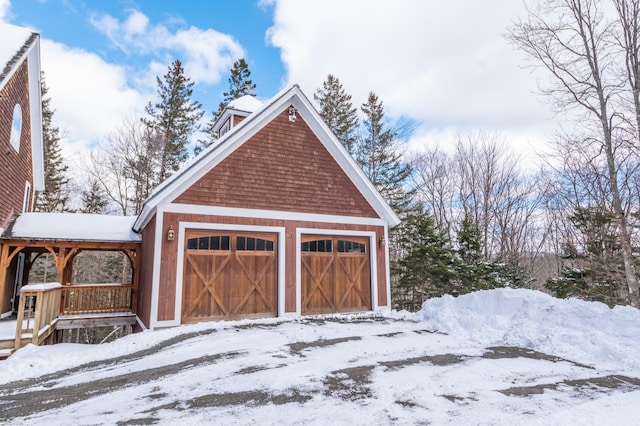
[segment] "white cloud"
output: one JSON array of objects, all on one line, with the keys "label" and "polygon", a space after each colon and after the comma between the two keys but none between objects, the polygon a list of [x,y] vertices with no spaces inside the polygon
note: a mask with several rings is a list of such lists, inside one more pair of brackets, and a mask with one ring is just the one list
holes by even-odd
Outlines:
[{"label": "white cloud", "polygon": [[495,0],[480,2],[473,0],[446,1],[380,0],[310,0],[303,3],[293,0],[274,0],[274,23],[267,38],[275,46],[281,48],[281,55],[287,71],[287,84],[298,83],[309,95],[322,84],[329,72],[339,78],[358,106],[365,101],[368,91],[374,90],[383,101],[388,115],[409,117],[417,121],[426,133],[442,135],[476,129],[498,130],[518,137],[514,143],[525,145],[527,140],[543,140],[542,134],[551,131],[550,114],[534,93],[536,86],[535,76],[521,67],[523,57],[509,45],[502,35],[513,21],[524,12],[522,2]]},{"label": "white cloud", "polygon": [[8,14],[10,5],[10,1],[8,0],[0,0],[0,22],[4,22]]},{"label": "white cloud", "polygon": [[42,68],[45,73],[46,81],[55,115],[55,121],[65,136],[66,154],[71,155],[85,150],[87,146],[93,143],[121,125],[123,118],[141,111],[153,93],[143,93],[129,86],[126,71],[123,67],[108,63],[97,55],[80,49],[72,49],[62,44],[44,39],[41,46]]},{"label": "white cloud", "polygon": [[[94,15],[91,19],[91,24],[108,38],[114,47],[128,54],[158,56],[166,63],[164,69],[177,55],[182,61],[190,79],[196,83],[216,84],[228,72],[234,61],[245,55],[244,48],[230,35],[221,33],[212,29],[202,29],[193,27],[177,29],[174,33],[168,26],[161,24],[151,25],[147,16],[136,10],[129,10],[127,17],[124,21],[120,21],[108,14]],[[154,78],[157,74],[153,74],[151,69],[145,73]]]}]

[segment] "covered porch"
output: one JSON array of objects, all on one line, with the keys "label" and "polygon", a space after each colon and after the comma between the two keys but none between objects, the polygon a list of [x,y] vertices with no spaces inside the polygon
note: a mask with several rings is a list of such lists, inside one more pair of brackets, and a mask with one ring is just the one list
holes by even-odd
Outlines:
[{"label": "covered porch", "polygon": [[[37,284],[29,281],[30,272],[37,259],[46,254],[51,255],[55,269],[55,279],[49,279],[61,284],[59,292],[53,298],[58,305],[55,326],[56,330],[124,325],[134,325],[136,321],[136,310],[140,263],[140,235],[133,232],[131,226],[135,217],[63,213],[26,213],[19,216],[0,238],[0,280],[2,300],[2,318],[30,316],[38,317],[38,296],[34,294],[22,301],[21,290],[24,286]],[[75,282],[74,261],[84,251],[99,252],[121,252],[128,261],[129,277],[122,276],[120,282],[99,283]],[[18,331],[20,321],[15,324]]]}]

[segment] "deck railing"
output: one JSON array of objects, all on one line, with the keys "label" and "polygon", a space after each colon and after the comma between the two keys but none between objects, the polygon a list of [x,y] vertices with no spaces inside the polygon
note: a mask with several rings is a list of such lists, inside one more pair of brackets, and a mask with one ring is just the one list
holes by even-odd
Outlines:
[{"label": "deck railing", "polygon": [[15,349],[19,349],[23,343],[23,339],[29,339],[32,344],[39,345],[51,336],[55,328],[59,315],[60,309],[61,285],[57,283],[48,283],[44,284],[33,284],[22,287],[20,291],[20,298],[17,319],[15,345]]},{"label": "deck railing", "polygon": [[105,313],[118,313],[129,312],[133,313],[133,285],[109,284],[86,284],[84,285],[73,285],[63,286],[63,294],[61,312],[64,315],[92,314]]}]

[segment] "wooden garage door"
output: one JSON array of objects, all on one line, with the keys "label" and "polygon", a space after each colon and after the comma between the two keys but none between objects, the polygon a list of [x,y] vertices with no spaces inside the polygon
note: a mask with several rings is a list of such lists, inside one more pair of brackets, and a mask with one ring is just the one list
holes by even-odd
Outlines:
[{"label": "wooden garage door", "polygon": [[206,231],[198,231],[192,230],[187,232],[185,240],[185,262],[183,288],[182,323],[214,320],[277,316],[277,234]]},{"label": "wooden garage door", "polygon": [[311,314],[360,311],[371,309],[371,293],[369,239],[365,237],[303,235],[301,243],[302,303],[301,309],[303,314]]}]

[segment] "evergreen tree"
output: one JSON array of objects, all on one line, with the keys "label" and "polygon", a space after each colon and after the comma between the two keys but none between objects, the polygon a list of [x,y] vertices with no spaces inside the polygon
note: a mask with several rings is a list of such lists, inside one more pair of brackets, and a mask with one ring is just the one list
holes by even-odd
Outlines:
[{"label": "evergreen tree", "polygon": [[248,94],[252,94],[251,92],[257,88],[250,78],[251,73],[247,64],[244,58],[243,58],[236,61],[230,71],[230,76],[228,80],[229,84],[229,91],[223,93],[224,97],[218,111],[219,115],[229,102],[242,96]]},{"label": "evergreen tree", "polygon": [[569,218],[572,224],[578,232],[577,241],[565,241],[563,257],[566,263],[562,269],[560,276],[548,279],[544,286],[557,297],[576,297],[588,300],[595,300],[611,304],[624,303],[624,299],[620,291],[625,286],[624,267],[621,254],[621,246],[619,242],[617,222],[614,213],[603,208],[593,207],[577,207]]},{"label": "evergreen tree", "polygon": [[398,245],[401,257],[394,265],[393,272],[397,279],[397,283],[394,287],[392,299],[398,309],[418,310],[426,299],[441,296],[445,294],[459,294],[460,286],[456,276],[457,265],[454,252],[451,248],[447,238],[437,229],[434,219],[429,213],[420,210],[407,215],[397,230]]},{"label": "evergreen tree", "polygon": [[404,185],[412,172],[410,165],[403,162],[395,144],[396,134],[385,125],[385,116],[383,104],[374,93],[370,92],[367,102],[360,107],[365,116],[363,134],[358,149],[356,158],[364,172],[388,203],[397,211],[402,211],[409,206],[411,195],[405,190]]},{"label": "evergreen tree", "polygon": [[479,227],[472,219],[469,215],[465,215],[460,225],[457,235],[458,248],[457,252],[461,262],[460,263],[459,277],[464,288],[474,288],[478,280],[479,266],[482,259],[482,235]]},{"label": "evergreen tree", "polygon": [[460,281],[461,285],[460,293],[466,293],[474,291],[505,287],[522,287],[527,280],[526,274],[517,261],[505,261],[501,259],[489,260],[483,258],[482,233],[479,226],[469,215],[465,215],[460,225],[457,235],[458,250],[457,248],[458,261],[457,277]]},{"label": "evergreen tree", "polygon": [[185,75],[184,70],[180,61],[176,59],[169,67],[168,72],[164,75],[163,79],[157,78],[159,101],[153,105],[149,103],[145,110],[150,117],[142,121],[154,132],[160,140],[158,156],[159,170],[158,175],[160,183],[177,170],[189,156],[187,145],[190,137],[199,127],[199,121],[202,117],[203,112],[199,103],[191,99],[194,84]]},{"label": "evergreen tree", "polygon": [[350,95],[346,93],[338,78],[329,74],[322,88],[317,89],[314,94],[314,98],[319,104],[319,113],[325,122],[351,155],[355,155],[355,150],[357,143],[357,135],[358,123],[357,110],[352,104]]},{"label": "evergreen tree", "polygon": [[83,191],[82,196],[82,204],[83,206],[81,212],[86,213],[98,214],[105,213],[108,202],[103,189],[97,179],[91,179],[89,185],[89,189]]},{"label": "evergreen tree", "polygon": [[200,140],[194,149],[194,154],[197,155],[214,142],[219,137],[214,131],[213,126],[231,100],[232,101],[242,96],[249,94],[254,95],[252,92],[257,88],[250,78],[251,73],[246,60],[243,58],[236,61],[230,71],[230,76],[228,80],[229,84],[229,90],[223,93],[223,100],[219,104],[218,109],[212,113],[212,117],[203,131],[206,135],[206,139]]},{"label": "evergreen tree", "polygon": [[53,116],[55,111],[51,107],[51,98],[47,96],[48,92],[48,88],[45,82],[44,73],[42,73],[41,80],[42,106],[43,143],[44,159],[44,190],[37,193],[35,199],[34,211],[49,212],[59,212],[68,211],[68,190],[69,180],[67,176],[68,167],[62,157],[60,145],[60,135],[59,128],[53,125]]}]

